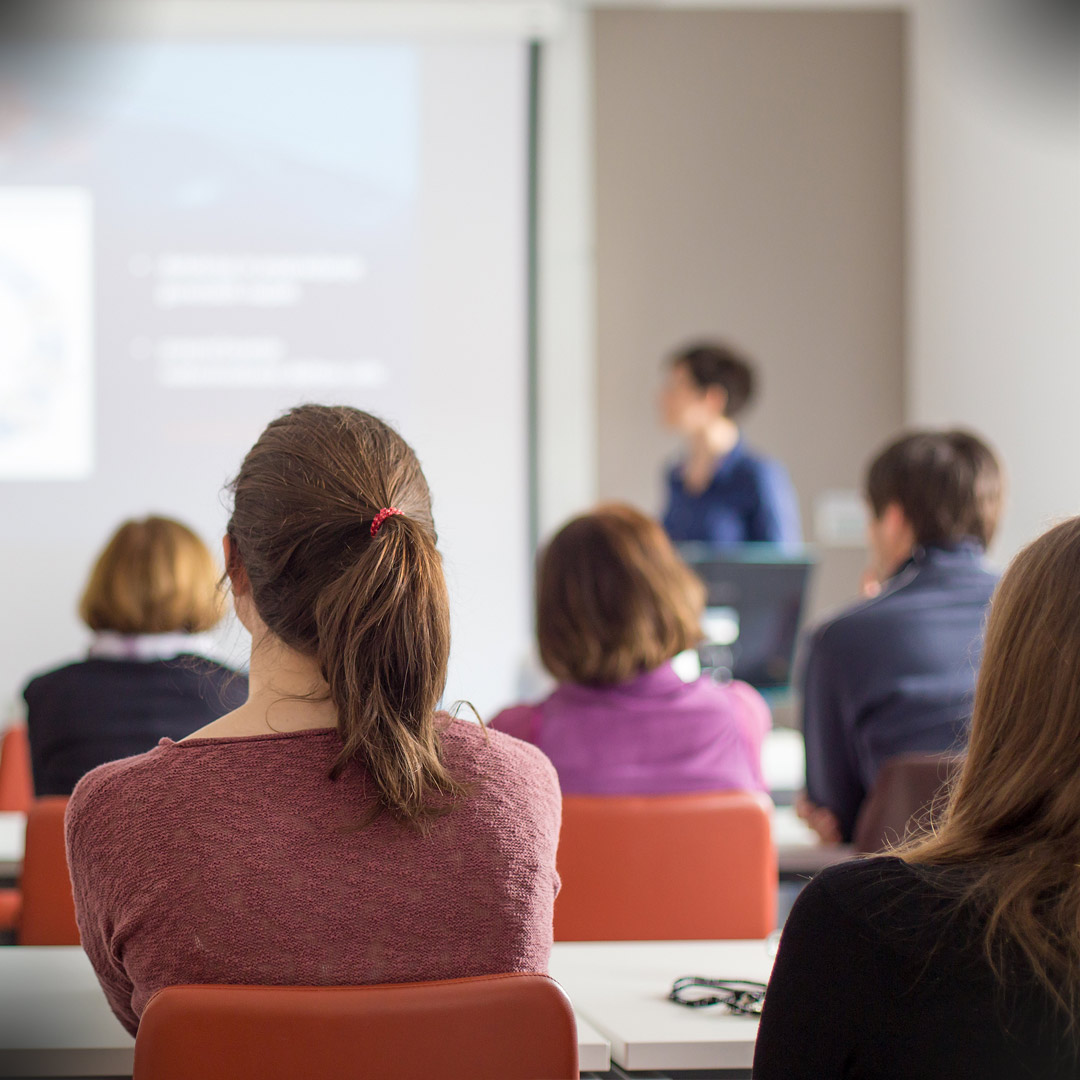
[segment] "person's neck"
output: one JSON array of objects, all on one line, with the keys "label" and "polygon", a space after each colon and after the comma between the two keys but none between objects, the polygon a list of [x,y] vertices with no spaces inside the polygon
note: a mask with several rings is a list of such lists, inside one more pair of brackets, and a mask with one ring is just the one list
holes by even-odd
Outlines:
[{"label": "person's neck", "polygon": [[727,417],[719,417],[700,430],[693,433],[690,439],[691,456],[696,459],[717,461],[731,452],[739,441],[739,427]]},{"label": "person's neck", "polygon": [[911,561],[915,554],[915,545],[913,544],[909,547],[901,548],[896,550],[884,561],[884,569],[880,579],[883,584],[897,575]]},{"label": "person's neck", "polygon": [[321,674],[316,660],[291,648],[274,635],[267,633],[253,640],[248,680],[249,692],[247,701],[238,712],[243,711],[245,724],[262,724],[271,731],[288,731],[335,727],[337,722],[336,710],[329,698],[327,685]]},{"label": "person's neck", "polygon": [[247,700],[243,707],[250,720],[261,720],[273,731],[291,731],[309,728],[334,728],[337,724],[337,714],[317,660],[287,646],[280,638],[268,633],[252,641],[252,660],[247,677]]}]

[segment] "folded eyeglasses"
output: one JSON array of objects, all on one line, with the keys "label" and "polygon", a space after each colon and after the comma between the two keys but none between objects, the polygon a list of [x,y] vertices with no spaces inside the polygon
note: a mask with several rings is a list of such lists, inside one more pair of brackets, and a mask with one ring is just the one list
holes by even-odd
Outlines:
[{"label": "folded eyeglasses", "polygon": [[736,1015],[760,1016],[762,1010],[766,989],[766,983],[749,980],[718,980],[689,976],[676,979],[668,996],[670,1000],[688,1008],[698,1008],[720,1005]]}]

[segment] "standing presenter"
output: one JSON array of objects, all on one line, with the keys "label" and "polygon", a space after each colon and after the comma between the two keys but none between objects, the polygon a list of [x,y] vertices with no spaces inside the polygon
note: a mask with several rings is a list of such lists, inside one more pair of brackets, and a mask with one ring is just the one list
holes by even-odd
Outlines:
[{"label": "standing presenter", "polygon": [[697,343],[676,353],[669,362],[660,404],[665,425],[681,433],[686,443],[686,455],[668,473],[668,500],[662,523],[673,542],[703,541],[721,544],[766,543],[800,543],[801,537],[797,499],[785,467],[758,455],[746,447],[737,420],[754,396],[755,376],[750,364],[732,348],[718,343]]}]

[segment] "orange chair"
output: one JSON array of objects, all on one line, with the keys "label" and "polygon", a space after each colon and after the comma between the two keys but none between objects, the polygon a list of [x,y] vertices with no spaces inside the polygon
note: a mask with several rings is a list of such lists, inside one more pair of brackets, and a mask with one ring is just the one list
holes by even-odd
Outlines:
[{"label": "orange chair", "polygon": [[0,740],[0,812],[15,812],[27,813],[33,798],[33,788],[29,742],[26,727],[16,726],[8,729]]},{"label": "orange chair", "polygon": [[71,883],[66,859],[64,825],[64,814],[68,799],[62,796],[51,796],[33,801],[27,819],[25,851],[18,889],[0,891],[0,915],[14,916],[17,943],[21,945],[79,945],[80,937],[76,922]]},{"label": "orange chair", "polygon": [[554,907],[555,940],[676,940],[764,938],[776,928],[778,868],[766,799],[744,792],[712,792],[663,796],[566,796],[563,800],[563,818],[557,860],[562,886]]},{"label": "orange chair", "polygon": [[545,975],[509,974],[421,983],[342,987],[195,986],[168,987],[154,994],[141,1017],[135,1048],[134,1080],[374,1080],[557,1080],[578,1078],[576,1025],[571,1004],[559,985]]}]

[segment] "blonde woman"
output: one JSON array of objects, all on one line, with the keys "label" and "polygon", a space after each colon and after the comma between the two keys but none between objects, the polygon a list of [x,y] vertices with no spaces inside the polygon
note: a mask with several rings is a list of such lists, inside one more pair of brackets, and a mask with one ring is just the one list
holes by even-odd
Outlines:
[{"label": "blonde woman", "polygon": [[239,705],[247,695],[247,679],[207,657],[209,642],[204,635],[223,618],[223,595],[218,587],[219,571],[203,540],[183,524],[161,516],[124,522],[108,542],[92,570],[78,609],[81,619],[94,634],[86,658],[32,678],[24,690],[36,795],[69,795],[82,775],[100,764],[150,750],[162,738],[181,738]]},{"label": "blonde woman", "polygon": [[896,856],[867,859],[824,871],[801,893],[785,928],[765,1004],[753,1071],[759,1080],[850,1077],[1005,1080],[1080,1077],[1080,722],[1080,517],[1052,529],[1021,552],[1004,575],[992,603],[976,694],[968,756],[936,835],[901,849]]}]

